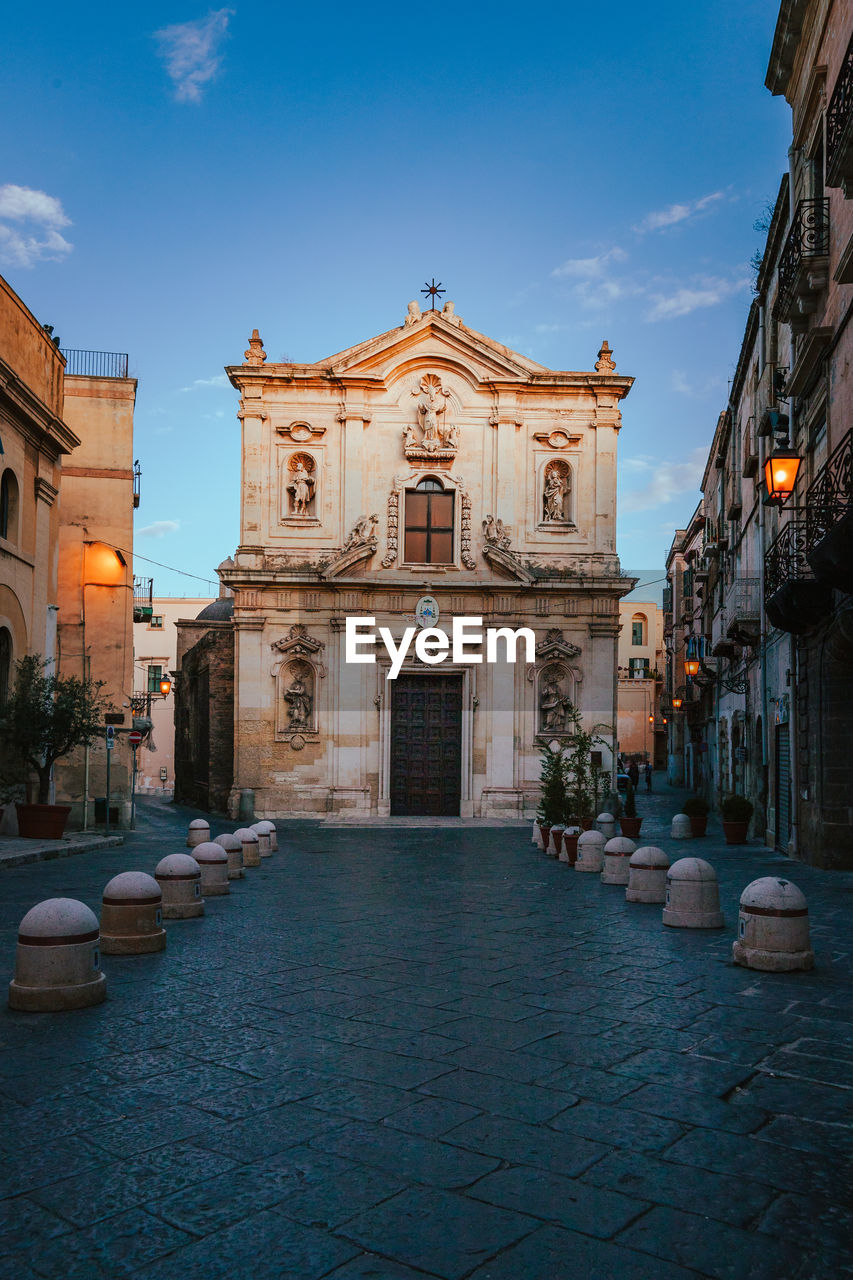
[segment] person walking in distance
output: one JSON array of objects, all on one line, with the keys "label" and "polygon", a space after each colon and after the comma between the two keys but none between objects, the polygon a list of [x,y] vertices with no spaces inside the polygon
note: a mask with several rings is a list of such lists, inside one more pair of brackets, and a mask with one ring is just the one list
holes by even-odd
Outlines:
[{"label": "person walking in distance", "polygon": [[652,776],[653,770],[650,762],[646,762],[644,772],[647,793],[652,791]]},{"label": "person walking in distance", "polygon": [[635,790],[637,789],[639,782],[639,768],[636,761],[632,761],[628,768],[628,775]]}]

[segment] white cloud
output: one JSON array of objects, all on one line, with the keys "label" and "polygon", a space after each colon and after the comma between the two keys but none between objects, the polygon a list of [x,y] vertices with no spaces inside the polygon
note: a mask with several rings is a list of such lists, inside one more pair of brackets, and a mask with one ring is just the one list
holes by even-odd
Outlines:
[{"label": "white cloud", "polygon": [[620,464],[622,469],[635,470],[648,475],[648,480],[642,487],[623,494],[619,499],[619,511],[624,514],[650,510],[663,506],[684,494],[695,490],[697,495],[707,459],[707,447],[701,446],[693,450],[687,459],[681,462],[651,459],[647,455],[636,459],[626,459]]},{"label": "white cloud", "polygon": [[554,269],[551,274],[556,278],[562,278],[566,277],[581,280],[599,279],[605,274],[612,263],[627,260],[627,253],[616,245],[611,249],[593,257],[577,259],[570,259]]},{"label": "white cloud", "polygon": [[663,230],[695,217],[725,198],[723,191],[717,191],[695,200],[674,204],[662,210],[651,212],[633,229],[640,234],[652,231]]},{"label": "white cloud", "polygon": [[680,394],[696,399],[700,399],[720,392],[726,387],[725,378],[716,375],[703,379],[692,378],[683,370],[676,369],[672,371],[670,380],[672,390]]},{"label": "white cloud", "polygon": [[61,260],[74,248],[60,233],[58,228],[71,225],[58,199],[42,191],[13,184],[2,184],[0,188],[0,260],[7,266],[30,267],[40,260]]},{"label": "white cloud", "polygon": [[219,47],[226,34],[232,10],[224,8],[210,11],[204,18],[163,28],[154,33],[169,76],[175,86],[175,96],[178,101],[201,102],[203,90],[218,72],[222,59]]},{"label": "white cloud", "polygon": [[141,537],[161,538],[167,535],[178,531],[180,527],[180,522],[173,520],[161,520],[153,523],[137,531],[136,536]]},{"label": "white cloud", "polygon": [[707,279],[694,286],[682,286],[669,295],[651,293],[650,296],[654,304],[645,318],[650,321],[668,320],[688,315],[699,309],[716,306],[733,295],[751,288],[751,280],[746,277],[733,280],[714,278]]},{"label": "white cloud", "polygon": [[181,392],[190,392],[200,388],[205,388],[210,387],[217,388],[226,387],[230,385],[226,374],[223,373],[206,379],[200,378],[194,380],[191,384],[181,388]]}]

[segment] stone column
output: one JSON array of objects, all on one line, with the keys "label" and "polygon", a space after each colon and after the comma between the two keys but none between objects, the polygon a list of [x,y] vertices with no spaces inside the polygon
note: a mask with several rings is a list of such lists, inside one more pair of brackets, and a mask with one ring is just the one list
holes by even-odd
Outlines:
[{"label": "stone column", "polygon": [[237,416],[242,422],[241,522],[240,535],[241,545],[245,547],[261,547],[267,535],[268,512],[264,508],[264,502],[268,500],[270,478],[267,474],[268,466],[264,444],[264,423],[269,417],[263,406],[263,393],[261,387],[252,385],[243,388],[242,406]]},{"label": "stone column", "polygon": [[234,665],[235,672],[234,699],[234,789],[252,788],[256,793],[267,785],[267,779],[261,775],[261,762],[263,747],[267,739],[272,739],[274,729],[266,714],[269,710],[271,681],[270,675],[271,657],[265,652],[263,643],[264,617],[234,615],[235,648]]}]

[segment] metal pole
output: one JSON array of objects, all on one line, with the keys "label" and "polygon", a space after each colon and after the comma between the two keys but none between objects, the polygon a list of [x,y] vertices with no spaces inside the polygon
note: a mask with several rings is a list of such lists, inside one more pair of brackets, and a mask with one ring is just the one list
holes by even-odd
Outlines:
[{"label": "metal pole", "polygon": [[109,836],[110,826],[110,787],[111,765],[111,758],[112,754],[111,745],[108,740],[107,744],[106,775],[106,802],[105,825],[105,834]]},{"label": "metal pole", "polygon": [[133,757],[132,758],[132,779],[131,802],[130,829],[135,831],[135,791],[137,772],[137,746],[134,742],[132,746]]}]

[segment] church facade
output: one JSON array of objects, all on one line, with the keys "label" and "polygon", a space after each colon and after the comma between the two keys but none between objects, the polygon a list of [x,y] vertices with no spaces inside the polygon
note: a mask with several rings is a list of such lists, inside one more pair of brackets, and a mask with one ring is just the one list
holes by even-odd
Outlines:
[{"label": "church facade", "polygon": [[[242,456],[240,545],[219,570],[223,588],[234,594],[234,779],[228,807],[236,816],[241,791],[252,791],[256,814],[271,817],[299,814],[521,816],[535,809],[542,743],[569,740],[571,705],[601,738],[601,767],[612,768],[616,726],[616,654],[620,599],[633,584],[622,576],[615,551],[616,461],[621,403],[633,381],[618,374],[606,341],[591,372],[551,371],[466,326],[449,303],[430,312],[411,302],[401,325],[315,364],[269,363],[256,330],[241,363],[226,370],[241,398]],[[477,646],[454,652],[450,640],[454,619],[480,620],[482,629],[529,629],[534,645],[519,642],[514,662],[507,661],[507,636],[498,637],[496,662],[476,661]],[[361,661],[348,661],[347,619],[358,619],[362,637],[384,628],[395,646],[412,627],[408,648],[392,680],[389,648],[361,640]],[[416,654],[413,637],[431,627],[432,650],[425,640]]]}]

